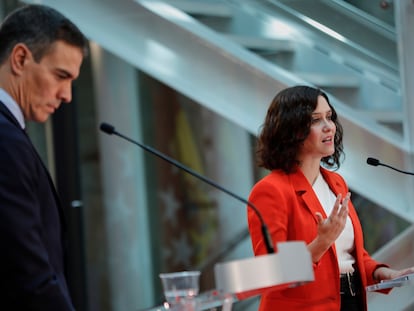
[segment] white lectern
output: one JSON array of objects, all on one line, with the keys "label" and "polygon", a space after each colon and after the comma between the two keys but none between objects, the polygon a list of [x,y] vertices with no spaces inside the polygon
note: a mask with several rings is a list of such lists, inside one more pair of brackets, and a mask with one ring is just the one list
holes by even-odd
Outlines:
[{"label": "white lectern", "polygon": [[150,309],[146,311],[160,311],[165,310],[190,311],[207,310],[212,308],[221,307],[221,311],[230,311],[233,303],[250,297],[256,295],[260,295],[267,291],[281,290],[285,288],[299,286],[303,284],[314,280],[313,266],[310,254],[304,242],[299,241],[279,243],[277,246],[277,253],[216,264],[215,269],[215,277],[216,289],[205,292],[186,300],[178,306],[172,306],[166,305]]},{"label": "white lectern", "polygon": [[314,280],[313,266],[310,254],[304,242],[291,242],[279,243],[277,246],[278,253],[223,263],[216,264],[215,269],[215,279],[217,291],[232,293],[239,299],[244,299],[254,295],[262,294],[266,291],[270,290],[272,291],[300,285]]}]

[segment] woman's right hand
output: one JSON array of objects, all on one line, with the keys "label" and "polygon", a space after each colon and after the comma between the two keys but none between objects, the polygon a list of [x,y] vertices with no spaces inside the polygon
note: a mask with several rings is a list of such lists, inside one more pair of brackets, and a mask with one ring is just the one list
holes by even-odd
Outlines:
[{"label": "woman's right hand", "polygon": [[308,248],[312,254],[312,258],[314,263],[318,262],[323,255],[331,246],[336,240],[339,236],[343,230],[345,226],[348,214],[348,205],[350,198],[351,194],[348,192],[343,199],[341,193],[337,197],[334,206],[329,216],[325,220],[319,212],[315,214],[318,224],[318,234],[316,238],[308,245]]},{"label": "woman's right hand", "polygon": [[318,235],[322,241],[325,241],[329,246],[333,244],[339,236],[343,230],[345,226],[348,214],[348,205],[350,198],[350,193],[347,193],[345,197],[342,200],[342,196],[340,193],[337,197],[333,208],[328,218],[324,219],[320,213],[316,213],[318,224]]}]

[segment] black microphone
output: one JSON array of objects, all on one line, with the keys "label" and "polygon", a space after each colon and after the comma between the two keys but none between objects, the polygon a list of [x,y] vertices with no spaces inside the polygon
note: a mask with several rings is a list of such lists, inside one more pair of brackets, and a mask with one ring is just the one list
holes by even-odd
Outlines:
[{"label": "black microphone", "polygon": [[227,194],[236,199],[242,202],[254,210],[259,219],[261,224],[263,237],[267,251],[270,254],[275,252],[272,240],[267,227],[264,221],[262,216],[255,205],[249,201],[224,188],[218,184],[204,176],[194,171],[187,167],[183,164],[170,157],[151,147],[140,143],[116,131],[114,126],[107,123],[101,123],[100,130],[107,134],[111,135],[113,134],[118,136],[136,145],[153,154],[170,163],[203,181]]},{"label": "black microphone", "polygon": [[405,171],[398,169],[386,164],[381,163],[379,160],[374,158],[368,157],[367,160],[367,164],[374,166],[384,166],[401,173],[410,175],[414,175],[414,173],[412,172]]}]

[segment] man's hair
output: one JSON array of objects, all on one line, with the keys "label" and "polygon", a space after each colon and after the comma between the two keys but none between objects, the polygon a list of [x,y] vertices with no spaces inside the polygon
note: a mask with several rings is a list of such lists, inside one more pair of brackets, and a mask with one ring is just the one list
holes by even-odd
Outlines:
[{"label": "man's hair", "polygon": [[44,55],[48,51],[52,44],[59,40],[71,45],[79,48],[85,57],[87,54],[87,46],[88,41],[75,24],[56,10],[44,5],[26,5],[15,10],[6,17],[0,26],[0,65],[7,59],[15,45],[19,43],[25,44],[31,51],[36,62],[39,62]]}]

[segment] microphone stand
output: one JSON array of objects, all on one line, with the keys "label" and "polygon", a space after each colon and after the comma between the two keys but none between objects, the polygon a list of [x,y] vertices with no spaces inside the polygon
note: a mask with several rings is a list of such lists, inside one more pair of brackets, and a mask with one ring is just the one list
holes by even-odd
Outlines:
[{"label": "microphone stand", "polygon": [[170,163],[185,171],[191,175],[222,191],[234,198],[244,203],[250,208],[252,208],[260,220],[263,238],[268,254],[240,260],[236,260],[225,263],[217,263],[215,266],[215,276],[216,290],[213,291],[213,297],[207,296],[206,300],[201,296],[199,302],[200,310],[204,310],[203,305],[203,300],[208,304],[204,305],[210,309],[212,301],[217,301],[221,296],[216,293],[224,293],[225,299],[220,302],[224,310],[229,308],[234,298],[241,299],[245,299],[254,295],[260,295],[267,291],[275,290],[302,285],[308,282],[314,281],[313,263],[308,249],[304,241],[291,241],[278,244],[278,253],[276,254],[274,248],[269,232],[261,214],[254,204],[226,189],[209,179],[185,166],[181,163],[169,157],[155,149],[146,145],[140,143],[116,131],[113,125],[105,123],[101,123],[100,130],[109,135],[116,135],[136,145]]},{"label": "microphone stand", "polygon": [[100,130],[107,134],[111,135],[113,134],[122,138],[134,144],[181,169],[193,176],[216,188],[234,198],[244,203],[251,208],[252,208],[260,220],[262,233],[266,248],[268,253],[270,254],[275,252],[272,240],[267,227],[264,221],[262,216],[255,205],[249,201],[234,193],[224,188],[215,182],[200,174],[189,168],[183,164],[172,158],[149,146],[138,142],[116,131],[114,126],[107,123],[101,123]]}]

